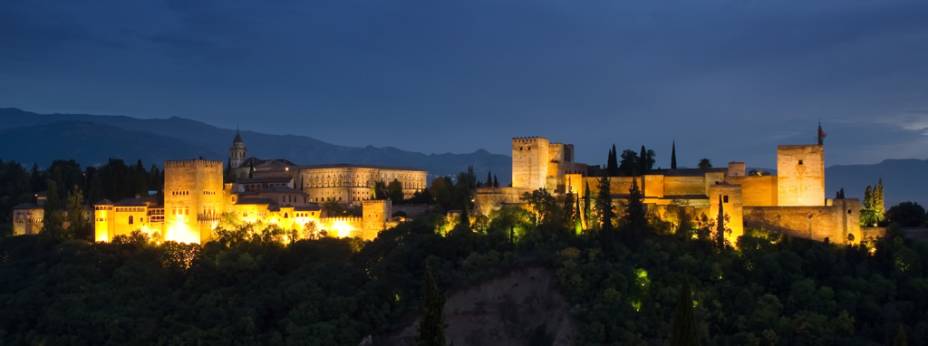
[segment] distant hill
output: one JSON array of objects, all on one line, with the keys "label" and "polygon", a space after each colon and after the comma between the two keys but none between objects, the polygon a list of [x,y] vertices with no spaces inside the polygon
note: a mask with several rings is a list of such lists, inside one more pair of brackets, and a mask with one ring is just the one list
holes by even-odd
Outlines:
[{"label": "distant hill", "polygon": [[924,206],[928,205],[928,160],[908,159],[894,159],[883,161],[877,164],[861,165],[839,165],[828,167],[826,171],[826,188],[832,196],[840,188],[845,188],[848,196],[862,198],[864,189],[868,185],[875,185],[878,179],[882,178],[884,182],[886,203],[888,207],[903,201],[915,201]]},{"label": "distant hill", "polygon": [[[0,159],[45,165],[56,159],[74,159],[85,165],[100,164],[110,157],[122,158],[128,161],[143,160],[146,164],[163,162],[164,160],[203,157],[212,159],[225,160],[235,131],[184,118],[140,119],[124,116],[76,114],[39,114],[12,108],[0,108]],[[250,155],[265,158],[282,158],[305,165],[339,163],[346,163],[412,167],[426,169],[433,175],[453,175],[472,165],[481,179],[489,169],[507,184],[510,177],[510,161],[509,156],[494,154],[481,150],[465,154],[428,154],[406,151],[391,147],[350,147],[331,144],[306,136],[265,134],[251,131],[242,131]]]}]

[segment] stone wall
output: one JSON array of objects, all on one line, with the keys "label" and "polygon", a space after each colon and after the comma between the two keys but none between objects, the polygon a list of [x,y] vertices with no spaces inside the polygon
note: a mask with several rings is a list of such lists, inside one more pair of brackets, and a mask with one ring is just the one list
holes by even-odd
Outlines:
[{"label": "stone wall", "polygon": [[777,206],[777,176],[739,176],[737,177],[728,177],[726,180],[727,183],[741,186],[745,206]]},{"label": "stone wall", "polygon": [[827,241],[837,244],[857,244],[864,238],[859,223],[860,202],[854,198],[844,200],[835,200],[832,206],[808,207],[744,207],[744,222],[746,228],[783,232],[787,235],[820,241]]}]

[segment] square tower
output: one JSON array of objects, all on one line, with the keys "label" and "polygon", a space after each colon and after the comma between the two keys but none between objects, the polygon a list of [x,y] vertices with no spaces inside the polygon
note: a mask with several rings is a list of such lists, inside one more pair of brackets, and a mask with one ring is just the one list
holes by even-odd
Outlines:
[{"label": "square tower", "polygon": [[824,145],[780,145],[777,149],[777,200],[779,206],[825,206],[825,184]]},{"label": "square tower", "polygon": [[[726,241],[736,248],[738,240],[744,233],[743,210],[743,199],[741,186],[722,183],[710,186],[708,190],[709,204],[709,214],[707,215],[710,220],[716,220],[718,216],[720,204],[726,219],[725,227],[729,232],[725,234]],[[717,230],[713,226],[712,231]]]},{"label": "square tower", "polygon": [[533,190],[541,189],[546,187],[550,158],[550,143],[548,139],[541,137],[517,137],[512,139],[512,184],[513,188],[521,188]]},{"label": "square tower", "polygon": [[224,210],[223,177],[223,163],[219,161],[205,160],[166,161],[164,165],[164,240],[191,243],[205,243],[211,239],[212,229],[218,221]]}]

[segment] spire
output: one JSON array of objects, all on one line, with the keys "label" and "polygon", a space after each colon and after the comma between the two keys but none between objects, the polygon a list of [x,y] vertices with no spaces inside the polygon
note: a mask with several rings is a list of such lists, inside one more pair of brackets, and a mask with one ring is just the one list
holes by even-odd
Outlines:
[{"label": "spire", "polygon": [[828,135],[823,131],[821,124],[821,122],[818,123],[817,136],[817,144],[822,146],[824,142],[824,138]]},{"label": "spire", "polygon": [[677,164],[675,146],[675,141],[673,141],[672,144],[671,164],[671,168],[672,170],[676,170],[677,168]]},{"label": "spire", "polygon": [[238,127],[236,129],[236,134],[233,141],[233,144],[242,143],[243,143],[243,140],[240,134]]}]

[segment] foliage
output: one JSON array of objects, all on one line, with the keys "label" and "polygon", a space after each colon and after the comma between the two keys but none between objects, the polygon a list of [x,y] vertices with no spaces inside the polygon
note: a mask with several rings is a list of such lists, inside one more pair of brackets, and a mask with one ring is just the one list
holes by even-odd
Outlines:
[{"label": "foliage", "polygon": [[445,324],[443,317],[444,298],[437,285],[433,276],[431,268],[427,268],[425,274],[425,280],[423,286],[424,291],[422,316],[418,328],[417,345],[422,346],[446,346],[444,334]]},{"label": "foliage", "polygon": [[707,158],[703,158],[702,160],[701,158],[697,165],[698,168],[704,170],[712,168],[712,165],[711,161]]},{"label": "foliage", "polygon": [[[644,222],[636,243],[602,242],[601,232],[574,232],[562,220],[570,220],[569,201],[539,193],[537,200],[545,215],[536,215],[512,205],[493,212],[484,226],[443,236],[434,232],[445,212],[426,215],[383,232],[373,241],[325,238],[281,244],[279,230],[269,227],[259,233],[235,227],[221,228],[216,241],[201,246],[172,243],[153,244],[141,233],[118,237],[108,244],[59,237],[29,236],[0,238],[0,332],[5,344],[263,344],[357,345],[365,336],[390,334],[407,326],[423,311],[434,311],[441,304],[428,304],[432,282],[447,293],[526,265],[547,267],[555,275],[557,287],[570,304],[579,345],[675,344],[674,339],[709,345],[888,344],[898,340],[922,346],[928,339],[928,245],[905,238],[893,229],[876,244],[872,254],[865,247],[841,247],[748,229],[735,248],[718,249],[707,235],[694,240],[686,228],[703,234],[711,220],[678,227],[677,235],[654,231],[661,227]],[[595,197],[600,216],[613,208],[600,196]],[[462,201],[453,196],[456,182],[447,188],[449,208]]]},{"label": "foliage", "polygon": [[861,210],[860,222],[862,226],[876,226],[882,224],[885,219],[885,206],[884,189],[882,179],[879,179],[878,183],[874,186],[868,185],[865,189],[863,202],[863,210]]},{"label": "foliage", "polygon": [[905,227],[916,227],[924,225],[928,221],[928,217],[924,208],[916,202],[903,202],[890,208],[886,213],[886,221],[894,225]]}]

